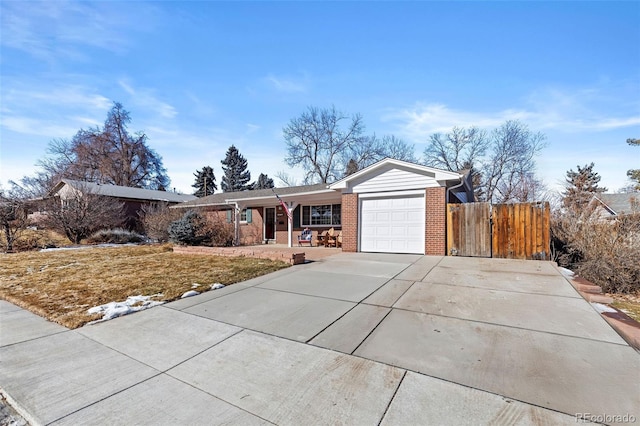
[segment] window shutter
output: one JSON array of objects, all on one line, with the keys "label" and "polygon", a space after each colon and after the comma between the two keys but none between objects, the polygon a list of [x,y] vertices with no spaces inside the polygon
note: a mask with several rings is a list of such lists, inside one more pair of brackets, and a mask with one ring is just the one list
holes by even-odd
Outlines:
[{"label": "window shutter", "polygon": [[251,208],[247,208],[246,211],[246,221],[247,223],[251,223],[252,221],[252,210]]},{"label": "window shutter", "polygon": [[227,210],[226,213],[226,219],[227,223],[231,223],[232,221],[232,210]]},{"label": "window shutter", "polygon": [[293,228],[299,228],[301,227],[300,220],[300,212],[301,206],[297,206],[294,210],[292,214],[293,214]]}]

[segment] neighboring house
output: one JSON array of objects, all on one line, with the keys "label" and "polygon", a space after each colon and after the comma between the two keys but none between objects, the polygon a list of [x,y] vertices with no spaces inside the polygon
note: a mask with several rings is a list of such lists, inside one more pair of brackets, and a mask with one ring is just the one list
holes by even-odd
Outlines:
[{"label": "neighboring house", "polygon": [[614,218],[622,215],[640,212],[640,193],[634,193],[599,194],[594,195],[591,202],[594,206],[596,210],[596,215],[601,218]]},{"label": "neighboring house", "polygon": [[66,179],[62,179],[56,186],[49,191],[48,197],[59,197],[62,202],[70,198],[77,196],[78,192],[86,192],[98,195],[111,197],[116,199],[124,204],[124,215],[123,219],[126,227],[133,229],[140,229],[140,220],[139,213],[144,205],[149,205],[159,203],[166,203],[170,205],[181,203],[197,199],[194,195],[185,195],[172,192],[120,186],[108,184],[103,184]]},{"label": "neighboring house", "polygon": [[[306,228],[313,230],[314,236],[330,228],[343,233],[342,250],[350,252],[375,252],[444,255],[446,239],[446,203],[473,202],[473,190],[469,172],[456,173],[387,158],[332,184],[320,184],[280,188],[220,193],[173,206],[179,209],[200,208],[210,215],[215,215],[235,224],[237,244],[252,244],[267,242],[292,245],[297,244],[296,235]],[[290,221],[282,204],[293,214]]]}]

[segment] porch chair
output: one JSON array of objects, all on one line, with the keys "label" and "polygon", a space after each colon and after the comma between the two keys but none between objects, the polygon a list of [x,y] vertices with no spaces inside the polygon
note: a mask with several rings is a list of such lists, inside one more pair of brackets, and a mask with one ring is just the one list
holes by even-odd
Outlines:
[{"label": "porch chair", "polygon": [[341,248],[342,246],[342,232],[340,231],[336,239],[336,248]]},{"label": "porch chair", "polygon": [[334,228],[333,227],[328,230],[325,238],[326,238],[325,246],[330,247],[336,247],[336,237]]},{"label": "porch chair", "polygon": [[326,231],[324,232],[320,232],[320,230],[317,234],[316,241],[316,243],[318,247],[322,246],[326,246]]},{"label": "porch chair", "polygon": [[302,233],[298,235],[298,245],[301,246],[305,243],[307,243],[311,246],[313,246],[312,241],[312,232],[310,229],[306,228],[302,231]]}]

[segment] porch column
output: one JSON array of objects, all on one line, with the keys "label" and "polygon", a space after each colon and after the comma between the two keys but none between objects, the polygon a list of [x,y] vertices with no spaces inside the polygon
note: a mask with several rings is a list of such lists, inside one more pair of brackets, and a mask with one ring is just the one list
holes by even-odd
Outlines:
[{"label": "porch column", "polygon": [[236,202],[235,201],[234,212],[234,246],[239,246],[240,244],[240,226],[239,228],[240,220],[240,214],[244,207],[244,206]]},{"label": "porch column", "polygon": [[295,209],[298,205],[300,203],[294,202],[287,202],[287,207],[290,213],[291,213],[291,217],[288,217],[287,223],[288,225],[288,246],[289,248],[293,247],[293,214]]}]

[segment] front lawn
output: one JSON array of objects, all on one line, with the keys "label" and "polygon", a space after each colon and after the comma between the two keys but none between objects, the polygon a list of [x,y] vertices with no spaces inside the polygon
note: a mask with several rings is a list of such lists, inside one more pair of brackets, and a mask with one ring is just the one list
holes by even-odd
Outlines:
[{"label": "front lawn", "polygon": [[177,299],[189,290],[206,291],[215,283],[232,284],[288,267],[287,263],[263,259],[218,257],[206,255],[184,255],[173,253],[170,245],[154,245],[150,246],[132,246],[109,248],[89,248],[70,250],[0,254],[0,298],[20,306],[67,327],[76,328],[101,317],[96,315],[88,315],[87,310],[92,307],[115,301],[123,301],[130,296],[163,294],[153,299],[169,301]]}]

